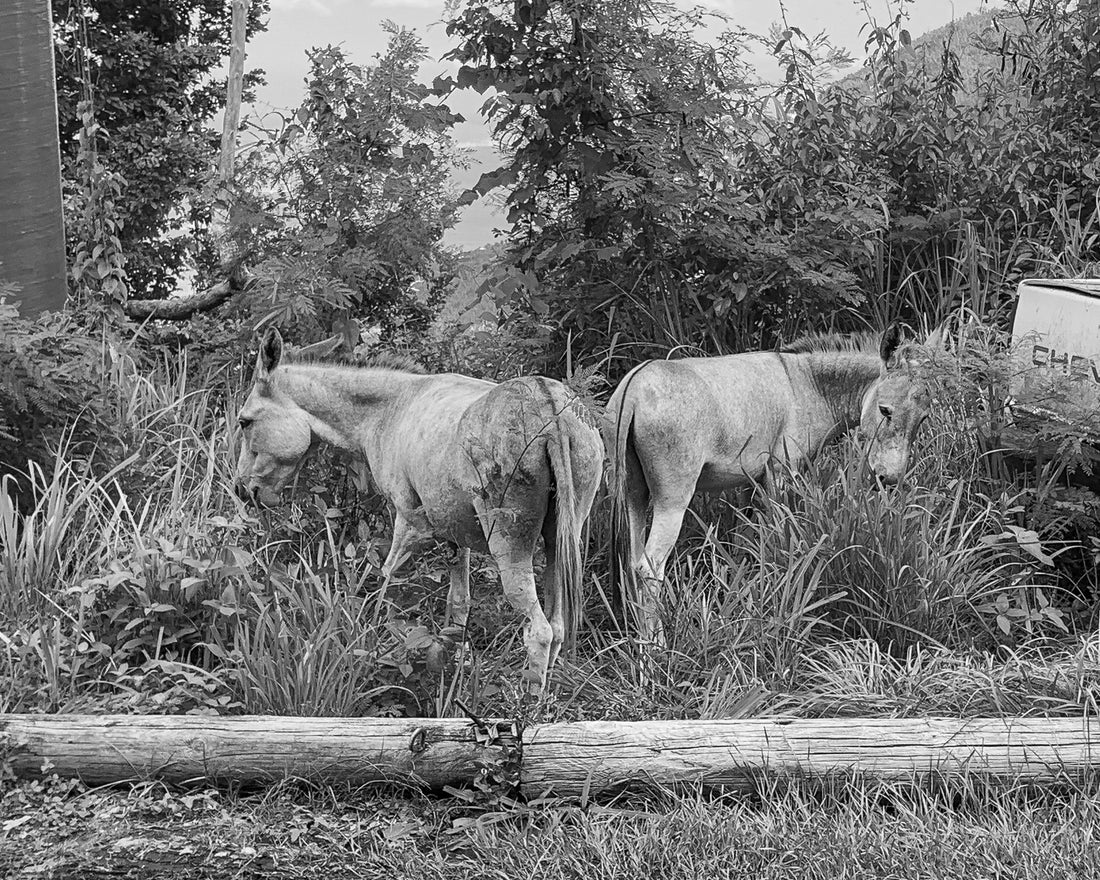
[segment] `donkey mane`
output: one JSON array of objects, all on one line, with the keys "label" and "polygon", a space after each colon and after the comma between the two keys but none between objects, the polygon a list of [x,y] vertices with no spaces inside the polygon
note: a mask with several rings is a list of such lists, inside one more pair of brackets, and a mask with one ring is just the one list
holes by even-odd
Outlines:
[{"label": "donkey mane", "polygon": [[811,334],[795,340],[779,349],[783,353],[808,355],[806,362],[810,382],[834,413],[838,430],[846,430],[857,420],[868,384],[878,378],[881,363],[879,356],[880,334],[868,331],[850,334],[834,333]]},{"label": "donkey mane", "polygon": [[327,358],[295,357],[292,351],[287,361],[289,364],[307,366],[324,366],[350,368],[377,369],[425,375],[430,371],[411,356],[402,352],[385,351],[372,354],[365,357],[349,358]]},{"label": "donkey mane", "polygon": [[873,353],[878,351],[880,334],[870,331],[863,331],[849,334],[835,332],[811,334],[799,338],[783,345],[779,350],[784,353],[850,352]]},{"label": "donkey mane", "polygon": [[429,372],[426,367],[410,355],[402,352],[384,351],[369,356],[364,360],[359,362],[359,366],[421,374],[425,374]]}]

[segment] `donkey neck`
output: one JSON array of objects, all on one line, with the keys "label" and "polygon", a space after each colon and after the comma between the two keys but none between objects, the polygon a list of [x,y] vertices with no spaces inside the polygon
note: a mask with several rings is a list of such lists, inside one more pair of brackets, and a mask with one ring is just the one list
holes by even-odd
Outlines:
[{"label": "donkey neck", "polygon": [[290,364],[280,369],[276,376],[276,387],[311,417],[311,429],[323,440],[342,449],[369,457],[370,450],[364,445],[378,434],[387,414],[401,396],[414,384],[424,379],[424,375],[383,368],[360,367],[320,364]]},{"label": "donkey neck", "polygon": [[847,431],[859,423],[866,396],[881,376],[882,361],[877,353],[854,351],[816,351],[795,355],[806,372],[818,404],[813,408],[820,411],[831,424],[833,431]]}]

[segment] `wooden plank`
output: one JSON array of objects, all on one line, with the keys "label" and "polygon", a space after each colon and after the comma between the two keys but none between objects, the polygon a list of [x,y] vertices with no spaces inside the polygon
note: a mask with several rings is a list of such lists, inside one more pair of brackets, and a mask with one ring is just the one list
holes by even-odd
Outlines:
[{"label": "wooden plank", "polygon": [[362,783],[397,779],[435,789],[448,785],[467,785],[478,772],[477,762],[495,762],[503,758],[503,745],[479,743],[473,724],[463,719],[326,718],[268,716],[214,717],[197,716],[71,715],[11,715],[0,715],[0,762],[6,757],[16,775],[34,777],[45,772],[79,778],[92,785],[124,780],[154,778],[179,783],[198,780],[264,782],[290,777]]},{"label": "wooden plank", "polygon": [[853,771],[891,780],[932,773],[977,773],[994,777],[1043,781],[1093,768],[1100,753],[1100,725],[1092,718],[974,718],[840,718],[561,723],[541,726],[525,731],[521,779],[528,796],[545,791],[562,796],[602,793],[651,786],[698,784],[711,786],[740,785],[752,776],[770,773],[822,774]]}]

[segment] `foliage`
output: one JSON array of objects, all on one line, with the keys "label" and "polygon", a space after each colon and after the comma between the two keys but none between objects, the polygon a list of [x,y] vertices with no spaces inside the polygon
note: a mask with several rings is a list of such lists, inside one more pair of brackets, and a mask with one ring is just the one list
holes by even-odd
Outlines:
[{"label": "foliage", "polygon": [[[886,27],[872,23],[866,43],[871,50],[864,74],[824,90],[802,89],[789,136],[777,143],[771,155],[797,157],[795,164],[812,182],[836,173],[834,168],[805,161],[832,146],[864,175],[854,180],[855,189],[878,201],[885,223],[861,258],[847,262],[865,294],[860,311],[878,327],[895,318],[940,322],[961,304],[994,321],[1007,318],[1015,282],[1025,274],[1046,272],[1052,257],[1072,243],[1077,259],[1095,259],[1095,239],[1086,234],[1095,222],[1096,166],[1091,120],[1098,112],[1088,46],[1095,27],[1095,7],[1054,0],[1016,5],[992,16],[992,23],[966,47],[956,47],[952,31],[936,48],[928,44],[916,55],[900,15]],[[964,48],[970,61],[983,59],[972,78],[964,80],[957,50]]]},{"label": "foliage", "polygon": [[[204,193],[219,142],[210,122],[225,104],[225,83],[214,75],[229,53],[231,0],[181,0],[171,3],[133,3],[128,0],[53,0],[60,142],[69,218],[82,217],[80,229],[109,221],[125,259],[130,288],[148,297],[162,297],[176,288],[176,278],[195,250],[208,246],[200,232],[207,221]],[[250,37],[265,28],[268,0],[252,0],[247,29]],[[102,242],[99,237],[85,238],[70,229],[70,253],[75,256],[81,246],[90,254]],[[100,207],[101,198],[114,201],[113,209],[97,220],[83,215]],[[258,72],[246,74],[246,89],[260,81]],[[100,166],[89,175],[88,155]]]},{"label": "foliage", "polygon": [[[538,3],[507,7],[470,4],[448,27],[465,41],[451,56],[463,63],[456,84],[498,91],[485,105],[509,164],[481,179],[474,192],[507,187],[517,262],[540,277],[557,321],[588,331],[580,350],[602,349],[617,329],[631,341],[721,353],[827,320],[838,308],[862,302],[852,266],[865,251],[864,239],[883,224],[875,173],[850,156],[840,126],[829,124],[838,111],[808,106],[822,66],[831,69],[846,60],[821,39],[807,40],[796,27],[779,36],[776,50],[787,68],[787,80],[767,106],[757,100],[739,58],[749,38],[726,31],[712,47],[697,32],[705,22],[700,12],[682,13],[663,5],[622,2],[612,4]],[[804,138],[802,128],[818,131],[816,141]],[[631,350],[632,361],[646,354],[644,348]]]},{"label": "foliage", "polygon": [[501,246],[490,246],[457,257],[454,278],[444,306],[431,331],[447,347],[444,368],[500,381],[527,373],[552,373],[557,367],[551,363],[557,358],[553,350],[555,325],[537,277],[516,268]]},{"label": "foliage", "polygon": [[81,306],[96,305],[117,306],[129,297],[129,279],[126,269],[126,252],[121,240],[123,224],[119,202],[126,188],[127,182],[120,173],[106,170],[95,143],[100,127],[96,121],[91,101],[85,99],[77,106],[81,124],[77,138],[78,150],[65,183],[66,193],[66,228],[67,248],[70,254],[70,273],[74,304]]},{"label": "foliage", "polygon": [[630,346],[630,363],[651,351],[678,347],[715,352],[759,347],[827,325],[842,330],[902,319],[939,322],[960,305],[1004,321],[1014,283],[1025,273],[1060,269],[1066,252],[1087,267],[1096,257],[1095,80],[1095,5],[1049,0],[1000,12],[967,50],[965,81],[951,31],[938,46],[925,43],[916,54],[901,13],[887,25],[869,22],[865,75],[827,84],[846,59],[826,42],[784,22],[769,45],[783,73],[778,87],[749,83],[737,59],[750,38],[727,33],[710,53],[694,34],[698,16],[626,1],[609,4],[561,3],[469,4],[448,26],[463,41],[452,56],[462,64],[456,85],[497,91],[484,105],[507,160],[502,168],[483,176],[473,192],[507,191],[515,260],[538,278],[555,323],[578,331],[579,352],[604,356],[613,338]]},{"label": "foliage", "polygon": [[74,313],[45,313],[32,320],[20,318],[16,302],[5,301],[19,292],[0,287],[0,467],[1,473],[25,472],[30,462],[45,466],[52,462],[54,451],[65,436],[87,454],[94,448],[100,449],[99,462],[107,461],[118,450],[119,430],[112,404],[118,390],[110,370],[120,353],[107,335],[100,338],[83,326]]},{"label": "foliage", "polygon": [[744,233],[757,213],[734,180],[727,157],[741,130],[746,92],[738,38],[726,32],[710,46],[697,33],[707,20],[701,11],[681,12],[666,4],[565,2],[470,4],[447,27],[463,41],[450,57],[462,64],[456,81],[437,81],[437,88],[466,87],[495,92],[485,106],[507,164],[481,178],[470,196],[505,186],[517,265],[534,272],[547,287],[557,320],[578,328],[600,323],[592,312],[614,310],[647,337],[666,344],[703,337],[711,301],[743,299],[747,274],[742,278],[737,267],[752,246]]},{"label": "foliage", "polygon": [[415,78],[427,51],[414,33],[388,25],[390,39],[387,51],[371,66],[354,65],[339,48],[313,49],[307,96],[297,111],[274,131],[262,131],[238,172],[244,196],[232,215],[233,235],[256,254],[255,272],[260,282],[248,304],[253,321],[278,325],[307,341],[330,334],[353,318],[382,326],[387,334],[415,338],[424,332],[450,280],[449,259],[439,244],[444,230],[453,223],[454,207],[448,192],[448,173],[458,159],[449,131],[459,118],[431,98],[430,91]]}]

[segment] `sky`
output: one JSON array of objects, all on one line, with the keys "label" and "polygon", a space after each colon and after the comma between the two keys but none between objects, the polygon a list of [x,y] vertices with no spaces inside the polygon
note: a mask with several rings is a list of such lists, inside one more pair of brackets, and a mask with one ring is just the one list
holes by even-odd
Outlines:
[{"label": "sky", "polygon": [[[386,47],[387,35],[380,23],[387,20],[416,31],[429,49],[429,59],[421,69],[425,83],[442,73],[454,73],[457,65],[439,60],[453,46],[445,32],[443,0],[272,0],[268,30],[254,38],[248,46],[247,67],[264,69],[267,83],[258,89],[255,103],[244,108],[245,113],[259,118],[276,109],[294,108],[301,102],[308,65],[307,49],[338,44],[356,63],[368,63]],[[885,0],[785,0],[787,21],[808,34],[827,33],[834,44],[847,48],[856,59],[862,58],[861,26],[868,20],[865,6],[882,25],[893,19],[898,3]],[[470,186],[482,172],[494,166],[489,130],[478,112],[484,98],[471,91],[452,95],[446,103],[467,120],[455,129],[456,141],[471,149],[471,168],[456,178],[457,185]],[[909,31],[915,36],[990,6],[989,0],[914,0],[906,5]],[[484,198],[464,210],[456,227],[447,232],[444,243],[458,248],[474,248],[492,241],[494,227],[504,226],[502,215]],[[682,5],[701,5],[728,15],[731,24],[762,35],[781,17],[780,0],[710,0]],[[757,59],[761,76],[775,76],[775,69],[764,56]]]}]

